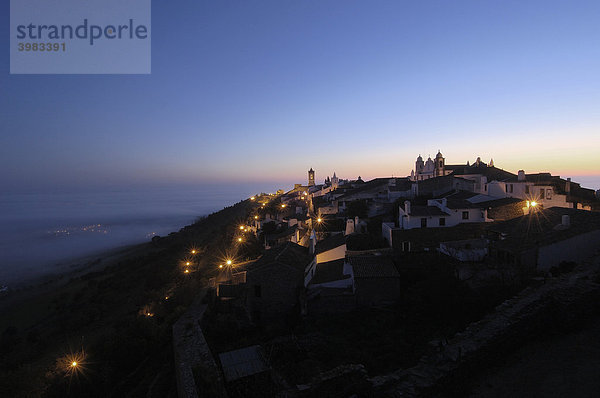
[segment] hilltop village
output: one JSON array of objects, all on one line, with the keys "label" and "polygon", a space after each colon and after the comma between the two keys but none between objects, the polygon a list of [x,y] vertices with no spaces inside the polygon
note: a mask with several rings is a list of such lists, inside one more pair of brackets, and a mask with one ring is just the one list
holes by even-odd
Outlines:
[{"label": "hilltop village", "polygon": [[[571,396],[575,380],[580,396],[597,396],[597,355],[600,325],[600,217],[598,194],[573,181],[544,173],[508,172],[479,159],[460,165],[447,165],[441,152],[433,159],[417,158],[413,172],[405,178],[344,179],[335,174],[317,179],[317,173],[310,168],[307,181],[286,191],[256,194],[164,237],[154,236],[151,241],[85,260],[69,273],[24,290],[0,293],[0,381],[2,396],[87,397],[126,396],[167,397],[364,397],[469,396],[485,390],[492,396],[512,396],[509,387],[523,396],[547,396],[538,389],[550,385],[555,396]],[[508,374],[538,372],[531,377],[489,381],[486,371],[515,363],[512,354],[527,358],[528,367]],[[559,339],[575,335],[574,345]],[[531,346],[543,343],[540,356]]]},{"label": "hilltop village", "polygon": [[[479,321],[496,306],[527,288],[543,285],[550,289],[550,281],[576,270],[586,272],[600,245],[600,203],[597,193],[573,181],[546,173],[508,172],[478,158],[471,163],[448,165],[439,150],[435,159],[418,157],[411,175],[405,178],[343,179],[334,173],[318,185],[315,170],[308,170],[308,182],[273,194],[258,194],[248,199],[252,206],[247,218],[233,228],[231,249],[224,253],[209,281],[203,302],[189,311],[185,322],[198,321],[199,328],[192,334],[180,325],[173,328],[179,393],[209,392],[210,396],[307,396],[342,396],[416,392],[436,385],[462,364],[467,351],[479,355],[482,347],[495,347],[492,337],[477,337],[476,349],[451,339],[454,334]],[[393,370],[424,362],[429,348],[436,347],[435,378],[431,369],[420,370],[427,376],[394,376]]]}]

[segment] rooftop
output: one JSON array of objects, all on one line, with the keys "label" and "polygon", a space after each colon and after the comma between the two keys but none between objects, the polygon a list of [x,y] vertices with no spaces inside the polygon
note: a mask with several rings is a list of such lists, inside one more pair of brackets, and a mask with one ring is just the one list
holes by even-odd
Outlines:
[{"label": "rooftop", "polygon": [[304,272],[305,266],[310,263],[311,259],[308,253],[308,248],[302,246],[292,242],[286,242],[286,243],[270,249],[265,252],[260,258],[255,261],[250,263],[246,267],[246,271],[253,272],[272,264],[282,264]]},{"label": "rooftop", "polygon": [[[349,190],[345,193],[337,198],[341,200],[350,198],[355,195],[361,193],[384,188],[388,189],[388,186],[391,190],[400,191],[405,191],[411,189],[411,181],[407,178],[395,178],[392,177],[388,178],[376,178],[360,185],[359,187]],[[390,180],[394,180],[394,185],[390,185]]]},{"label": "rooftop", "polygon": [[[439,207],[433,206],[411,205],[411,209],[409,215],[418,217],[423,216],[421,217],[430,216],[447,216],[449,215],[438,208]],[[404,209],[406,205],[402,204],[400,206]]]},{"label": "rooftop", "polygon": [[516,198],[495,198],[490,196],[467,191],[456,191],[458,192],[443,196],[447,201],[447,207],[451,209],[464,209],[475,208],[482,209],[507,205],[520,202],[523,200]]},{"label": "rooftop", "polygon": [[457,176],[462,175],[467,175],[480,174],[486,176],[488,181],[503,181],[511,179],[516,177],[516,175],[502,169],[497,168],[493,166],[489,166],[482,162],[478,165],[475,163],[469,166],[465,165],[447,165],[444,167],[448,170],[452,170],[452,174]]},{"label": "rooftop", "polygon": [[317,242],[315,250],[316,254],[319,254],[343,245],[346,244],[346,236],[342,233],[331,235],[330,236],[318,242]]},{"label": "rooftop", "polygon": [[[600,213],[559,207],[553,207],[548,209],[544,209],[513,219],[493,224],[489,228],[490,231],[502,234],[502,238],[495,242],[495,246],[511,249],[524,248],[536,246],[541,246],[567,239],[571,237],[596,230],[600,230]],[[558,227],[562,222],[562,216],[569,215],[570,222],[570,226],[566,228],[562,227]]]},{"label": "rooftop", "polygon": [[396,278],[400,277],[391,257],[383,255],[368,255],[364,256],[356,256],[348,257],[347,261],[352,265],[355,278]]},{"label": "rooftop", "polygon": [[350,278],[349,274],[343,274],[343,268],[345,260],[343,258],[340,259],[322,263],[316,265],[315,273],[311,280],[310,285],[321,284]]}]

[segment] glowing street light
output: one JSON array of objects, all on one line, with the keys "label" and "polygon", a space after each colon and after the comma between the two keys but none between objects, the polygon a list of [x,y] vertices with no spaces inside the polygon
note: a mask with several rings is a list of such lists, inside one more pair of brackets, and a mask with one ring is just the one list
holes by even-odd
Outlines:
[{"label": "glowing street light", "polygon": [[220,263],[219,268],[223,268],[223,264],[221,264]]},{"label": "glowing street light", "polygon": [[242,242],[244,240],[241,238],[242,237],[238,238],[238,242]]},{"label": "glowing street light", "polygon": [[255,214],[254,219],[258,219],[258,216],[256,215]]},{"label": "glowing street light", "polygon": [[192,249],[194,250],[191,250],[191,254],[194,255],[197,253],[196,250]]},{"label": "glowing street light", "polygon": [[76,377],[81,374],[83,374],[86,369],[86,357],[85,353],[82,348],[81,352],[71,353],[66,355],[59,359],[58,364],[59,368],[64,371],[67,376],[72,377]]},{"label": "glowing street light", "polygon": [[232,265],[232,260],[228,259],[226,262],[227,265]]},{"label": "glowing street light", "polygon": [[185,269],[184,273],[188,274],[189,273],[189,269]]},{"label": "glowing street light", "polygon": [[255,199],[255,198],[253,195],[250,199],[254,201]]},{"label": "glowing street light", "polygon": [[188,260],[186,263],[186,266],[189,266],[190,264],[190,263]]},{"label": "glowing street light", "polygon": [[320,223],[322,222],[322,220],[319,216],[319,218],[317,218],[317,222]]},{"label": "glowing street light", "polygon": [[281,204],[281,207],[284,208],[287,206],[285,204]]},{"label": "glowing street light", "polygon": [[536,201],[532,201],[531,204],[532,207],[536,207],[537,206],[537,202]]},{"label": "glowing street light", "polygon": [[242,225],[240,225],[239,229],[242,230],[244,229],[244,226]]}]

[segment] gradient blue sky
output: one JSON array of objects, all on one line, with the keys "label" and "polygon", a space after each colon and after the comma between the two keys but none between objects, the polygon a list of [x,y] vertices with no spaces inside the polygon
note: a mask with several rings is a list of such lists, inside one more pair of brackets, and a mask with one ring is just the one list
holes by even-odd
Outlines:
[{"label": "gradient blue sky", "polygon": [[173,2],[152,1],[152,75],[9,75],[9,1],[2,2],[0,30],[0,184],[8,191],[69,187],[100,187],[227,182],[286,183],[305,182],[307,168],[314,167],[319,181],[336,171],[339,176],[348,178],[408,175],[418,154],[434,156],[440,148],[449,163],[463,163],[478,156],[508,170],[548,171],[565,176],[582,176],[592,188],[600,188],[598,157],[600,138],[600,2],[596,1],[222,1],[190,0]]}]

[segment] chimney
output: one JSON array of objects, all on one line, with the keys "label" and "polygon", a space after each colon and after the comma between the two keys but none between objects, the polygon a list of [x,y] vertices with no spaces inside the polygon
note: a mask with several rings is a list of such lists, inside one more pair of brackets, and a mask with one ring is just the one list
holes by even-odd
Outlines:
[{"label": "chimney", "polygon": [[404,202],[405,208],[405,210],[404,208],[406,214],[410,215],[411,211],[411,205],[410,201],[406,201]]},{"label": "chimney", "polygon": [[568,195],[570,193],[571,183],[571,178],[567,178],[565,185],[565,191]]},{"label": "chimney", "polygon": [[563,227],[568,228],[570,225],[570,216],[568,215],[563,215],[562,217],[562,221],[561,223]]},{"label": "chimney", "polygon": [[525,174],[524,170],[519,170],[518,173],[518,181],[525,181]]},{"label": "chimney", "polygon": [[345,235],[349,235],[355,232],[355,224],[354,220],[350,219],[349,218],[346,222],[346,226]]}]

